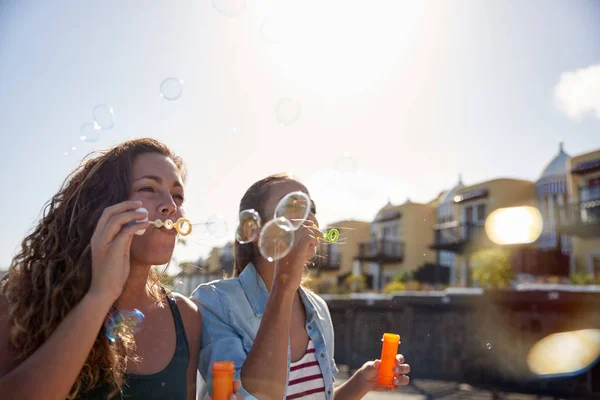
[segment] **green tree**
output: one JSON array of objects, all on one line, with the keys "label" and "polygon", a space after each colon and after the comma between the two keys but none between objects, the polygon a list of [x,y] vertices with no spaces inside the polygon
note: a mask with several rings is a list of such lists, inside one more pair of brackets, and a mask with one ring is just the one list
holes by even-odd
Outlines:
[{"label": "green tree", "polygon": [[479,251],[473,254],[472,261],[473,266],[472,273],[473,278],[478,282],[480,286],[496,289],[504,288],[508,287],[509,283],[514,279],[515,273],[512,267],[508,251],[499,248],[489,249]]},{"label": "green tree", "polygon": [[592,285],[595,283],[592,274],[580,272],[577,272],[570,275],[570,282],[575,285]]},{"label": "green tree", "polygon": [[397,281],[393,281],[386,284],[383,290],[384,293],[389,294],[390,294],[394,292],[404,291],[405,289],[405,284],[402,282]]},{"label": "green tree", "polygon": [[352,274],[345,278],[344,283],[344,284],[348,286],[350,292],[359,292],[363,291],[366,287],[366,280],[365,276]]},{"label": "green tree", "polygon": [[394,275],[393,280],[396,282],[400,282],[405,283],[412,280],[413,278],[413,273],[411,272],[405,271],[401,271]]}]

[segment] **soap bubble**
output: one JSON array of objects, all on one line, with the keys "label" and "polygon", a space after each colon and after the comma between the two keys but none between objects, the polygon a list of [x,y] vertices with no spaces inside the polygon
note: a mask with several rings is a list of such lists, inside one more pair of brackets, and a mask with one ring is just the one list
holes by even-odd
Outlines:
[{"label": "soap bubble", "polygon": [[294,123],[299,119],[301,111],[301,107],[299,102],[295,100],[289,98],[285,98],[280,100],[276,106],[275,112],[278,123],[282,126],[288,126]]},{"label": "soap bubble", "polygon": [[293,227],[290,221],[282,217],[275,218],[266,223],[260,232],[258,245],[261,255],[270,262],[278,260],[286,256],[291,250],[294,244],[295,234]]},{"label": "soap bubble", "polygon": [[183,90],[183,81],[173,77],[170,77],[163,80],[160,85],[160,91],[161,95],[164,99],[172,101],[180,98],[182,94]]},{"label": "soap bubble", "polygon": [[113,109],[110,105],[101,104],[94,107],[93,112],[93,116],[95,121],[101,129],[105,130],[112,129],[114,125],[114,114]]},{"label": "soap bubble", "polygon": [[239,222],[238,227],[236,233],[236,240],[241,244],[247,243],[251,242],[257,238],[259,234],[261,226],[261,220],[260,215],[256,211],[252,209],[248,209],[241,212],[239,216]]},{"label": "soap bubble", "polygon": [[92,143],[96,142],[100,139],[101,129],[98,124],[94,122],[95,123],[86,123],[81,126],[80,131],[80,139],[85,142]]},{"label": "soap bubble", "polygon": [[274,216],[276,221],[280,221],[280,218],[284,218],[284,227],[290,222],[294,231],[295,230],[299,229],[306,220],[311,210],[312,202],[306,193],[300,191],[296,191],[288,194],[280,200],[275,210]]},{"label": "soap bubble", "polygon": [[130,310],[121,310],[111,313],[104,322],[105,333],[108,339],[113,343],[118,337],[118,333],[127,328],[131,328],[133,332],[136,332],[144,319],[144,314],[140,311],[136,309]]},{"label": "soap bubble", "polygon": [[227,236],[228,232],[228,226],[227,222],[224,217],[218,214],[215,214],[208,219],[206,223],[206,229],[208,233],[212,236],[216,238],[223,238]]}]

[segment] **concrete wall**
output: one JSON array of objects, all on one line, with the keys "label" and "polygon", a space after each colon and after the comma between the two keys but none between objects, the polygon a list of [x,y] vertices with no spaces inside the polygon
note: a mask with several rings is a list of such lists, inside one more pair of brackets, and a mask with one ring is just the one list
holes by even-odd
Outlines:
[{"label": "concrete wall", "polygon": [[552,333],[591,328],[600,329],[600,293],[544,292],[518,292],[512,291],[480,295],[418,296],[393,297],[387,300],[343,300],[327,299],[335,330],[335,358],[337,363],[355,370],[368,360],[379,358],[381,349],[381,337],[384,332],[393,332],[401,335],[400,351],[411,365],[411,377],[450,380],[470,383],[474,385],[491,385],[517,391],[549,392],[566,396],[600,394],[600,363],[590,371],[578,377],[544,380],[537,378],[529,371],[526,362],[528,351],[537,341]]}]

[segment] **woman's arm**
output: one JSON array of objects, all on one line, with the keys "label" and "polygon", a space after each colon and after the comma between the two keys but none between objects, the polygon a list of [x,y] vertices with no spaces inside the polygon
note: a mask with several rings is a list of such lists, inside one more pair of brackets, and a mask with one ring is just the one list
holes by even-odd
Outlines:
[{"label": "woman's arm", "polygon": [[281,399],[285,395],[288,372],[288,350],[293,304],[302,280],[306,255],[310,246],[318,246],[317,236],[318,232],[308,227],[302,227],[296,234],[296,244],[293,252],[279,261],[275,266],[276,270],[273,284],[257,334],[247,358],[242,368],[241,378],[243,386],[257,397],[268,399]]},{"label": "woman's arm", "polygon": [[[52,399],[63,400],[67,397],[85,362],[106,316],[113,302],[112,298],[87,294],[80,303],[70,311],[54,332],[42,346],[21,364],[9,371],[13,361],[7,352],[0,352],[0,370],[4,370],[4,375],[0,379],[0,392],[3,398],[18,399]],[[0,329],[0,342],[3,348],[9,343],[9,325],[5,323]],[[8,312],[4,308],[3,313]]]},{"label": "woman's arm", "polygon": [[244,388],[258,398],[275,399],[281,399],[285,393],[288,370],[288,349],[292,310],[296,290],[283,287],[279,285],[274,285],[268,300],[257,335],[241,371],[241,377]]},{"label": "woman's arm", "polygon": [[[129,221],[147,219],[147,211],[133,211],[142,206],[140,201],[126,201],[106,208],[98,222],[91,240],[92,260],[92,281],[88,292],[78,304],[63,319],[52,334],[35,352],[19,365],[6,372],[0,379],[0,393],[7,398],[63,400],[67,397],[85,362],[112,304],[118,298],[129,275],[130,263],[129,259],[131,243],[136,231],[148,226],[148,221],[126,226]],[[0,355],[0,366],[7,366],[14,361],[8,354],[4,353]],[[7,343],[9,330],[7,325],[0,333],[0,343]],[[7,315],[6,306],[3,315]]]}]

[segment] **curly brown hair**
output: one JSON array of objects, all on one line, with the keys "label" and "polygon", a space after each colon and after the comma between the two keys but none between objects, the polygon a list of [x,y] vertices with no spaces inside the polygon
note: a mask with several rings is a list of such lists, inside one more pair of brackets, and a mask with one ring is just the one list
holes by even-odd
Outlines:
[{"label": "curly brown hair", "polygon": [[[17,363],[25,360],[47,340],[65,317],[82,299],[89,289],[91,281],[91,254],[90,241],[98,221],[105,208],[128,199],[131,189],[132,166],[137,156],[147,153],[158,153],[172,159],[185,180],[186,171],[182,159],[178,157],[164,144],[154,139],[144,138],[125,142],[105,151],[90,154],[81,163],[79,167],[66,178],[60,189],[44,207],[42,218],[34,229],[23,241],[20,250],[13,260],[9,269],[8,279],[3,282],[0,292],[7,300],[9,312],[11,349]],[[107,384],[112,388],[111,397],[120,392],[126,367],[126,359],[134,353],[135,343],[130,329],[121,329],[117,340],[112,342],[100,331],[81,371],[69,394],[69,400],[100,384]],[[159,275],[152,267],[148,282],[157,301],[163,301],[165,287],[160,281]]]}]

